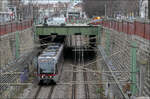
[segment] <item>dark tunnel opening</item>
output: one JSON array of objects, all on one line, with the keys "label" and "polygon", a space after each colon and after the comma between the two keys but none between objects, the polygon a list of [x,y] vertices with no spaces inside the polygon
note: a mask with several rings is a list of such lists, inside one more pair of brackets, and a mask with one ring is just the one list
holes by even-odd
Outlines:
[{"label": "dark tunnel opening", "polygon": [[[68,47],[65,43],[66,36],[64,35],[60,35],[54,34],[52,35],[41,35],[40,34],[39,39],[41,46],[41,47],[43,50],[49,45],[47,44],[54,43],[59,43],[64,44],[64,57],[65,59],[69,59],[69,60],[71,59],[74,64],[75,61],[79,62],[77,61],[82,58],[82,54],[83,56],[83,58],[85,62],[88,61],[92,60],[96,58],[96,51],[94,50],[96,47],[96,36],[94,35],[89,35],[89,47],[87,48],[77,48],[75,53],[75,48],[73,47]],[[75,34],[78,35],[82,35],[80,34]]]},{"label": "dark tunnel opening", "polygon": [[65,37],[67,36],[63,35],[59,35],[56,34],[52,35],[39,35],[39,40],[41,45],[41,49],[42,47],[43,49],[47,47],[50,43],[59,43],[63,44],[65,41]]}]

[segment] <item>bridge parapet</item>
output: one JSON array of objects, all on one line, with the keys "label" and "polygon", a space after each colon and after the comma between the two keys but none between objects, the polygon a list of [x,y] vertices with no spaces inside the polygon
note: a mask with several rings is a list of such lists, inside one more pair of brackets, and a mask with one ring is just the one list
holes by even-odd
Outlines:
[{"label": "bridge parapet", "polygon": [[76,33],[81,33],[81,35],[98,35],[99,31],[100,33],[99,28],[101,28],[101,26],[95,26],[81,25],[83,26],[78,25],[74,26],[76,25],[68,25],[66,26],[36,26],[36,35],[50,35],[54,33],[58,34],[59,35],[74,35]]}]

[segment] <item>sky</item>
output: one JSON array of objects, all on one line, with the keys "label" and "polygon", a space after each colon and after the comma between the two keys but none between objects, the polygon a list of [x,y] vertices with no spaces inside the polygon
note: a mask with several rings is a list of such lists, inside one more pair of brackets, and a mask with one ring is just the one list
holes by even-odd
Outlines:
[{"label": "sky", "polygon": [[25,4],[32,1],[34,3],[41,3],[42,4],[51,3],[64,2],[69,2],[71,0],[22,0]]}]

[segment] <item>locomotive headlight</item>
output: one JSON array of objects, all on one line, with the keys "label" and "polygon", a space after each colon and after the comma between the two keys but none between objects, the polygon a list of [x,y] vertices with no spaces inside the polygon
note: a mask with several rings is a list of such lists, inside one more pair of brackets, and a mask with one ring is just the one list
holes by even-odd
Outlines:
[{"label": "locomotive headlight", "polygon": [[43,74],[41,77],[44,78]]}]

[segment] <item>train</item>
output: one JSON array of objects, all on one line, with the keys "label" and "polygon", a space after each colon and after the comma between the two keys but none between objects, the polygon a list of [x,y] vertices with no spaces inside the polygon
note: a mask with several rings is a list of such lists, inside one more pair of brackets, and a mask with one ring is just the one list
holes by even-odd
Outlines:
[{"label": "train", "polygon": [[37,71],[38,83],[41,84],[49,83],[53,82],[53,83],[57,84],[57,83],[59,79],[60,73],[59,71],[61,70],[63,63],[64,59],[63,54],[64,45],[59,43],[54,43],[52,44],[51,44],[46,48],[43,50],[43,52],[38,56],[37,61],[38,59],[37,64]]}]

